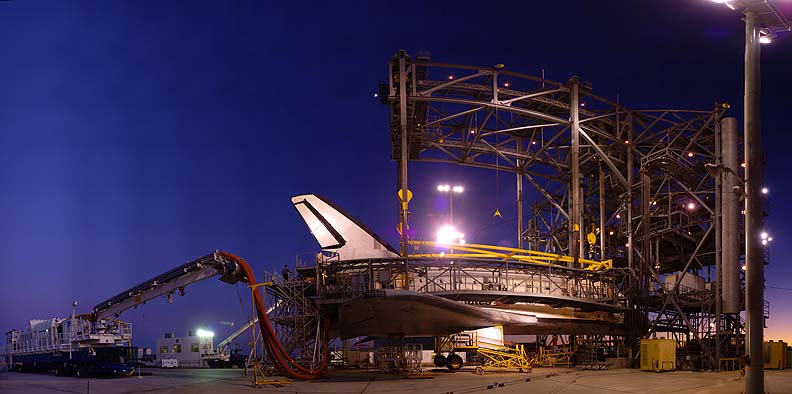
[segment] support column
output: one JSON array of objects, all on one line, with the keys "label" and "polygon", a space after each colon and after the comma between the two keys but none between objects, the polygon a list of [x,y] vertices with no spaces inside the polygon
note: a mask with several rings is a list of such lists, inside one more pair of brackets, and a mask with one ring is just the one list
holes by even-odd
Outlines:
[{"label": "support column", "polygon": [[738,193],[734,192],[734,187],[741,187],[741,180],[734,174],[739,174],[741,169],[738,160],[737,120],[732,117],[722,119],[721,124],[721,148],[722,162],[724,169],[721,173],[722,194],[720,199],[722,220],[721,231],[721,244],[722,256],[721,260],[722,284],[722,313],[733,314],[741,313],[741,294],[739,273],[741,269],[739,255],[740,251],[739,240],[739,211],[741,207]]},{"label": "support column", "polygon": [[[722,220],[723,201],[722,196],[723,191],[722,182],[723,174],[719,173],[714,177],[715,187],[715,208],[712,220],[715,226],[715,274],[716,278],[715,283],[715,324],[714,328],[715,332],[715,361],[716,365],[712,369],[717,371],[721,370],[720,360],[722,355],[720,334],[722,329],[722,301],[723,297],[722,286],[722,281],[723,277],[722,270],[722,253],[723,249],[722,236],[723,229]],[[722,165],[722,125],[723,121],[715,124],[715,163],[716,167]]]},{"label": "support column", "polygon": [[763,205],[761,191],[763,180],[762,158],[760,134],[759,102],[760,86],[760,55],[759,28],[755,14],[748,9],[745,13],[745,67],[744,118],[744,156],[746,160],[745,240],[746,282],[745,300],[746,306],[746,352],[750,359],[746,372],[745,394],[764,394],[763,343],[763,288],[764,274],[763,249],[759,239],[763,224]]},{"label": "support column", "polygon": [[626,150],[627,148],[627,177],[628,181],[627,192],[626,216],[627,224],[627,241],[628,267],[634,270],[633,247],[633,230],[632,209],[633,197],[632,192],[634,181],[634,156],[631,144],[633,144],[633,125],[632,114],[630,113],[627,118],[628,124]]},{"label": "support column", "polygon": [[632,212],[633,196],[634,174],[634,154],[632,148],[633,140],[633,120],[632,113],[628,113],[626,118],[627,124],[627,137],[625,146],[627,158],[627,181],[626,204],[624,218],[626,220],[627,244],[624,249],[627,256],[628,266],[632,271],[638,273],[634,279],[638,282],[633,282],[632,275],[629,280],[630,307],[635,308],[628,313],[630,324],[630,331],[628,334],[628,340],[631,351],[631,357],[637,355],[640,349],[641,327],[643,323],[640,321],[643,317],[637,308],[642,308],[643,300],[640,298],[647,289],[641,285],[644,271],[641,267],[635,267],[633,249],[633,221]]},{"label": "support column", "polygon": [[408,118],[407,109],[407,79],[406,60],[407,54],[403,51],[399,51],[399,92],[400,114],[401,147],[399,164],[400,178],[400,188],[404,197],[400,204],[400,220],[401,224],[400,245],[401,252],[404,259],[404,268],[403,272],[404,276],[404,288],[407,289],[409,285],[407,257],[408,257],[408,208],[407,202],[408,182],[408,127],[407,122]]},{"label": "support column", "polygon": [[[641,251],[643,258],[644,266],[651,266],[653,263],[658,264],[659,260],[655,261],[652,257],[653,254],[651,250],[653,246],[648,236],[649,232],[651,217],[651,213],[650,209],[651,205],[650,201],[651,197],[651,177],[642,171],[640,172],[641,182],[641,218],[640,222],[642,242],[641,245]],[[642,283],[642,291],[647,291],[645,284]],[[648,268],[645,272],[649,272]]]},{"label": "support column", "polygon": [[606,233],[605,224],[605,198],[604,173],[601,161],[599,167],[599,224],[600,232],[599,236],[600,252],[600,260],[605,260],[605,243],[604,241]]},{"label": "support column", "polygon": [[[518,231],[517,235],[518,237],[517,244],[519,249],[523,248],[523,198],[522,170],[521,168],[522,160],[518,159],[516,161],[517,170],[516,175],[517,203],[517,219]],[[522,140],[518,139],[518,154],[521,147],[521,141]]]},{"label": "support column", "polygon": [[574,260],[573,267],[578,267],[578,260],[582,256],[582,222],[581,224],[582,209],[580,187],[579,160],[580,141],[579,104],[579,86],[577,77],[573,77],[570,81],[570,108],[571,136],[570,167],[571,171],[569,188],[571,197],[570,204],[570,240],[569,251]]}]

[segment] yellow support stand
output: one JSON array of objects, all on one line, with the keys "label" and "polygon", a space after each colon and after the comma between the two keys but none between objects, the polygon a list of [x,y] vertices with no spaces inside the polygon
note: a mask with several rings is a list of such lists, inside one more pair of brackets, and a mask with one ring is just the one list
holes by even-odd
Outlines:
[{"label": "yellow support stand", "polygon": [[534,365],[538,365],[547,367],[550,366],[550,367],[563,364],[569,365],[573,364],[571,358],[574,354],[574,353],[570,347],[566,351],[546,352],[541,346],[533,359]]},{"label": "yellow support stand", "polygon": [[[506,347],[500,349],[478,348],[476,352],[485,358],[484,367],[506,368],[511,369],[517,369],[521,372],[533,369],[533,360],[528,357],[523,345],[518,344],[514,349]],[[476,369],[476,373],[483,374],[484,368],[480,367]]]}]

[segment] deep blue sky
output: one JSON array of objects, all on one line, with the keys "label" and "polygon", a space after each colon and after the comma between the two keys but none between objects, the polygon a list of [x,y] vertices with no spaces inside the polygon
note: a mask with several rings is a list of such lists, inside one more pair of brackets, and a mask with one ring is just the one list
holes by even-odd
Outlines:
[{"label": "deep blue sky", "polygon": [[[485,65],[503,63],[512,70],[538,75],[543,67],[549,79],[566,81],[572,74],[593,82],[595,92],[637,109],[662,108],[709,109],[717,99],[730,101],[739,120],[742,100],[742,24],[739,14],[706,0],[626,1],[488,2],[347,2],[101,1],[0,1],[0,249],[3,255],[0,288],[0,332],[20,327],[29,319],[68,315],[72,299],[80,300],[80,311],[142,280],[218,247],[247,257],[259,273],[293,262],[296,254],[313,254],[318,247],[289,203],[290,195],[313,192],[328,196],[396,245],[396,165],[389,160],[388,109],[372,97],[378,83],[387,77],[386,61],[399,49],[430,52],[435,61]],[[767,226],[775,237],[767,284],[787,287],[792,271],[781,257],[790,255],[791,211],[781,201],[792,192],[786,161],[790,138],[788,122],[792,73],[792,33],[763,48],[763,129],[768,158],[767,181],[774,202]],[[248,316],[232,287],[212,279],[188,289],[188,295],[171,306],[159,301],[122,316],[133,323],[136,345],[150,346],[166,330],[182,335],[198,326],[228,332],[218,321],[242,322]],[[432,192],[437,180],[465,183],[469,191],[454,206],[471,241],[488,227],[486,238],[512,237],[512,224],[492,223],[490,217],[495,206],[514,217],[507,197],[496,202],[492,173],[434,165],[413,165],[411,182],[416,195],[413,218],[430,223],[435,212]],[[792,308],[782,305],[792,292],[768,288],[772,312],[768,337],[792,339]],[[513,194],[513,178],[501,175],[501,195]],[[791,16],[790,2],[782,2]]]}]

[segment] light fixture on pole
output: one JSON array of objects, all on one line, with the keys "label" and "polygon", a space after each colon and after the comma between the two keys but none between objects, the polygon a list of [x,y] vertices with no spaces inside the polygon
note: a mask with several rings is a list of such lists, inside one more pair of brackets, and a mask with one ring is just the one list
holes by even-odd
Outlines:
[{"label": "light fixture on pole", "polygon": [[746,367],[745,394],[764,394],[763,336],[764,322],[764,252],[759,234],[763,226],[763,198],[761,193],[763,175],[760,126],[759,121],[760,73],[760,43],[772,41],[770,35],[783,31],[792,31],[792,24],[771,0],[711,0],[717,3],[722,3],[734,11],[739,6],[744,15],[745,29],[744,78],[744,127],[745,189],[745,268],[746,354],[750,361]]},{"label": "light fixture on pole", "polygon": [[464,187],[459,185],[451,186],[447,184],[442,184],[437,186],[437,191],[443,193],[448,193],[449,197],[449,222],[453,227],[453,194],[460,194],[464,192]]},{"label": "light fixture on pole", "polygon": [[772,43],[772,42],[775,37],[775,33],[772,32],[767,30],[764,30],[760,31],[759,39],[759,43],[764,44],[768,44]]}]

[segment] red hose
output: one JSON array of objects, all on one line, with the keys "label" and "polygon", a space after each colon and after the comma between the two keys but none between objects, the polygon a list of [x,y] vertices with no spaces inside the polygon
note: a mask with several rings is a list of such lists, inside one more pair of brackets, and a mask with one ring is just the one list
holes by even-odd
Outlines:
[{"label": "red hose", "polygon": [[[255,305],[264,342],[264,344],[271,361],[288,377],[297,379],[308,380],[316,379],[322,377],[326,372],[329,359],[329,319],[324,319],[322,323],[322,328],[324,331],[322,360],[318,369],[311,369],[304,367],[291,357],[278,339],[273,327],[267,316],[265,307],[261,299],[260,293],[257,287],[253,294]],[[257,284],[253,271],[245,259],[230,253],[222,251],[218,251],[219,254],[230,259],[235,262],[241,267],[251,286]]]}]

